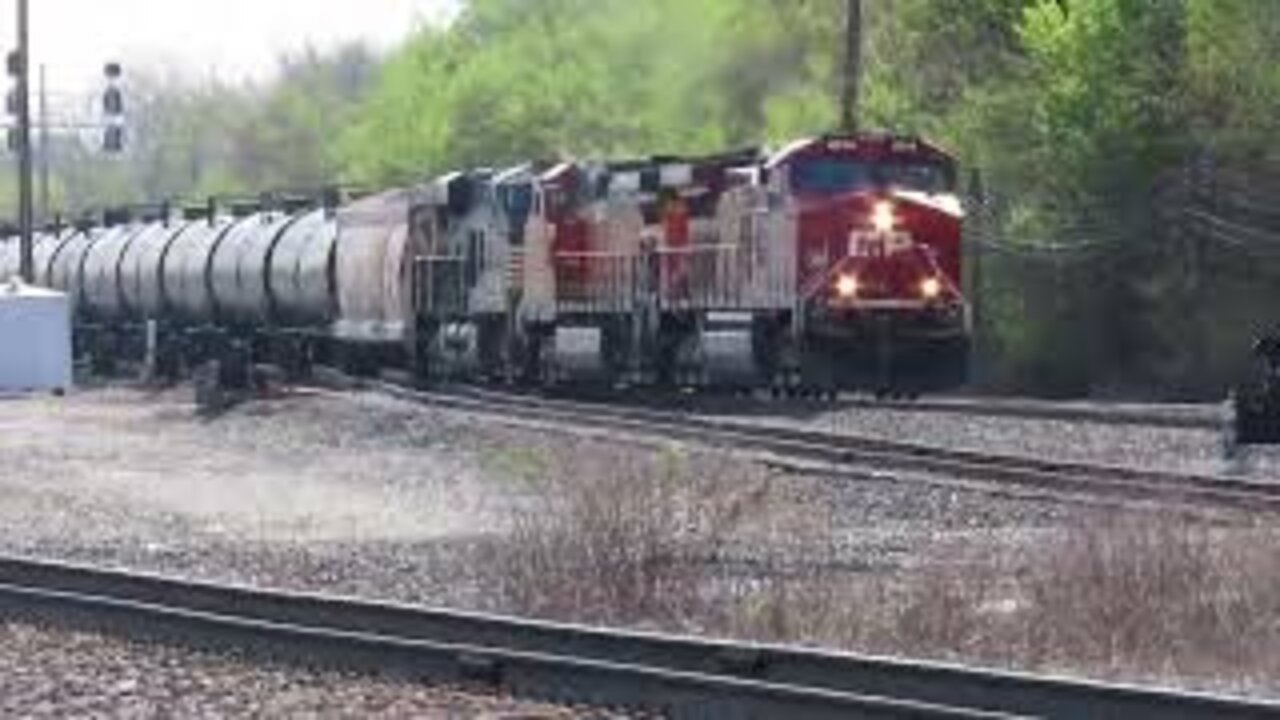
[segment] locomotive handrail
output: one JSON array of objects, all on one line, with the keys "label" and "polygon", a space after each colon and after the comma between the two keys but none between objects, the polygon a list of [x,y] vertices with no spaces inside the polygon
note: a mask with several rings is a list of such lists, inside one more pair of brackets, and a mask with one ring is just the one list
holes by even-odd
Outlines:
[{"label": "locomotive handrail", "polygon": [[662,245],[653,250],[658,254],[690,254],[724,252],[738,252],[741,248],[741,243],[691,243],[683,246]]},{"label": "locomotive handrail", "polygon": [[553,254],[553,260],[572,259],[628,259],[637,257],[640,253],[630,252],[598,251],[569,251],[565,252],[557,252]]},{"label": "locomotive handrail", "polygon": [[607,251],[573,251],[554,253],[552,263],[558,298],[557,305],[563,309],[590,311],[629,309],[634,305],[635,300],[647,291],[648,284],[644,280],[644,257],[639,253]]}]

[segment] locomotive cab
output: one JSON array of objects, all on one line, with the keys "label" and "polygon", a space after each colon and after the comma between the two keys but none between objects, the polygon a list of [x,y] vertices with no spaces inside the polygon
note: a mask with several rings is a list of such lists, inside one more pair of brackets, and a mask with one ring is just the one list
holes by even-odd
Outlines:
[{"label": "locomotive cab", "polygon": [[964,214],[956,192],[955,162],[939,149],[917,138],[893,135],[859,134],[827,137],[799,142],[776,155],[768,165],[770,206],[783,205],[794,224],[796,285],[804,344],[812,356],[826,359],[828,367],[818,369],[841,387],[871,387],[878,391],[909,394],[959,385],[967,375],[969,313],[961,283],[961,227]]}]

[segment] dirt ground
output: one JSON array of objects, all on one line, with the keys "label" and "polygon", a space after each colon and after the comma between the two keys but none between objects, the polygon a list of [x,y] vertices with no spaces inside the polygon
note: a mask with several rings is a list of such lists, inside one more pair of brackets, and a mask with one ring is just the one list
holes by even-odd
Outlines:
[{"label": "dirt ground", "polygon": [[495,522],[490,505],[496,497],[481,481],[476,464],[466,453],[442,448],[453,444],[444,432],[399,434],[376,421],[378,398],[363,398],[343,413],[343,401],[312,393],[247,406],[229,417],[206,421],[195,416],[185,391],[145,394],[129,390],[101,390],[60,398],[8,399],[0,404],[0,521],[10,527],[25,525],[29,537],[55,539],[78,537],[103,541],[137,533],[137,524],[164,526],[180,521],[188,532],[216,537],[298,541],[355,540],[368,542],[425,540],[474,532]]},{"label": "dirt ground", "polygon": [[[505,532],[514,515],[566,488],[543,483],[549,473],[584,479],[632,470],[662,452],[571,436],[425,408],[375,394],[343,394],[306,390],[282,398],[250,402],[212,420],[197,417],[187,387],[159,392],[112,388],[80,391],[67,397],[0,398],[0,548],[85,558],[120,557],[126,562],[196,552],[217,557],[230,545],[260,552],[329,552],[357,556],[365,549],[414,558]],[[763,531],[785,546],[818,518],[856,547],[860,562],[911,562],[916,550],[946,541],[970,541],[975,533],[1034,529],[1053,524],[1074,511],[1051,503],[1002,499],[909,483],[770,477],[751,462],[718,456],[681,472],[702,479],[713,473],[731,492],[768,485],[769,517],[754,513],[740,524],[753,544]]]}]

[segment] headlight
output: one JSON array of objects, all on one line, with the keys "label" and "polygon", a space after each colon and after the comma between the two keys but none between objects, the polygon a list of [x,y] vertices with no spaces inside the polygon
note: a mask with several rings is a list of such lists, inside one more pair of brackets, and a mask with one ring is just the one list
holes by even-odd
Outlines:
[{"label": "headlight", "polygon": [[871,223],[873,227],[877,232],[886,233],[893,230],[897,222],[895,217],[893,204],[888,200],[876,202],[873,207],[871,215]]},{"label": "headlight", "polygon": [[837,280],[835,288],[839,297],[844,298],[851,298],[856,297],[859,291],[859,282],[856,276],[848,274],[841,274]]},{"label": "headlight", "polygon": [[934,277],[930,277],[921,281],[920,286],[920,292],[923,297],[930,300],[935,299],[940,296],[943,288],[940,280]]}]

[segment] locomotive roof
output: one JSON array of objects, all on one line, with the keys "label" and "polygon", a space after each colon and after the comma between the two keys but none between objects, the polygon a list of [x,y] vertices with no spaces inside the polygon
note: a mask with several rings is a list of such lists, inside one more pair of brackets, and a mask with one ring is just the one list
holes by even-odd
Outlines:
[{"label": "locomotive roof", "polygon": [[668,165],[682,164],[703,167],[730,167],[756,164],[762,159],[763,153],[757,146],[716,153],[697,155],[683,155],[667,154],[608,162],[604,165],[608,171],[630,171]]},{"label": "locomotive roof", "polygon": [[493,176],[490,181],[494,186],[497,186],[513,182],[529,182],[533,177],[535,173],[534,166],[530,163],[525,163],[504,169]]},{"label": "locomotive roof", "polygon": [[864,153],[869,156],[880,158],[905,155],[923,159],[951,162],[953,157],[939,146],[918,136],[902,134],[873,132],[850,134],[831,134],[797,140],[777,151],[767,160],[766,167],[772,169],[790,162],[799,157],[826,152],[847,152]]}]

